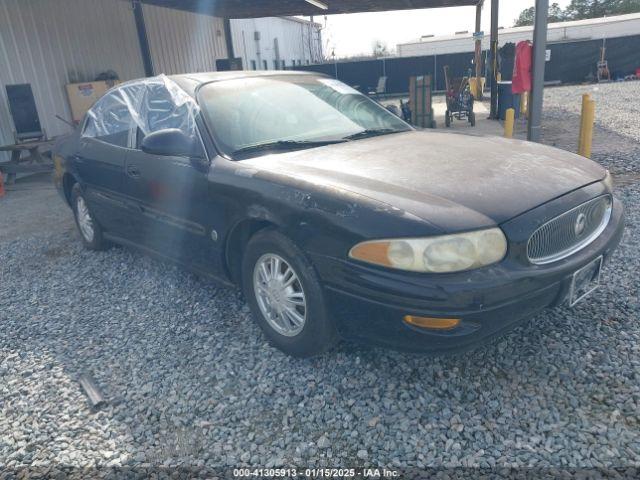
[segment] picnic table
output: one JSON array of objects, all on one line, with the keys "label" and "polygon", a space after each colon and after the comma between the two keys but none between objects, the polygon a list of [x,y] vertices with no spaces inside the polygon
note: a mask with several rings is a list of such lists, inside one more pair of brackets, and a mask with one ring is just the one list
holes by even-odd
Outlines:
[{"label": "picnic table", "polygon": [[[54,139],[40,140],[26,141],[9,145],[0,145],[0,152],[11,152],[11,159],[7,162],[0,162],[0,172],[6,175],[6,183],[10,184],[14,182],[17,173],[36,173],[50,171],[53,169],[53,164],[50,160],[52,146],[55,142],[55,138]],[[24,151],[27,155],[23,156]]]}]

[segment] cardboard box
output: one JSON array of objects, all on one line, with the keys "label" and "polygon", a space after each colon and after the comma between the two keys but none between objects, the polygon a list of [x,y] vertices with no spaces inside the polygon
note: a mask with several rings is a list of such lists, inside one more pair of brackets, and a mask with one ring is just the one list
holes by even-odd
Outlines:
[{"label": "cardboard box", "polygon": [[84,115],[98,99],[102,97],[109,89],[120,82],[116,80],[111,80],[107,81],[101,81],[67,84],[66,87],[69,103],[72,115],[72,119],[74,123],[79,123],[82,119]]},{"label": "cardboard box", "polygon": [[482,97],[482,92],[484,92],[485,85],[486,81],[486,77],[470,77],[469,80],[470,89],[471,93],[474,97],[474,99],[478,99]]}]

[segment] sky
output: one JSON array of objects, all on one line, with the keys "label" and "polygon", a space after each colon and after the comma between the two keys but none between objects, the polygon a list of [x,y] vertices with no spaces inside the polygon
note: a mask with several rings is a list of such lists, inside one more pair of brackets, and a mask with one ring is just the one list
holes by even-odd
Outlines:
[{"label": "sky", "polygon": [[[379,40],[386,44],[390,50],[395,50],[395,44],[416,40],[423,35],[446,35],[465,30],[473,31],[475,26],[475,7],[456,7],[422,10],[412,10],[340,15],[331,15],[326,17],[316,16],[313,20],[326,26],[322,31],[325,55],[330,56],[333,49],[337,58],[363,54],[370,55],[375,41]],[[502,0],[500,4],[499,17],[499,26],[511,27],[521,11],[534,5],[535,0]],[[482,13],[483,31],[488,35],[490,27],[490,1],[486,1]],[[549,3],[557,2],[563,9],[571,0],[553,0]]]}]

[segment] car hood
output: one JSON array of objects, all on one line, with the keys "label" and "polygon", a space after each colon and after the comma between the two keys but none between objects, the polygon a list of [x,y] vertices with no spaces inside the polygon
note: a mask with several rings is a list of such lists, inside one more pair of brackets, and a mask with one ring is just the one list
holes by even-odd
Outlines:
[{"label": "car hood", "polygon": [[535,143],[504,139],[499,137],[462,135],[436,132],[412,131],[299,151],[262,156],[241,162],[258,169],[356,193],[405,211],[447,231],[482,227],[499,224],[535,207],[576,189],[604,178],[605,169],[585,158],[565,151]]}]

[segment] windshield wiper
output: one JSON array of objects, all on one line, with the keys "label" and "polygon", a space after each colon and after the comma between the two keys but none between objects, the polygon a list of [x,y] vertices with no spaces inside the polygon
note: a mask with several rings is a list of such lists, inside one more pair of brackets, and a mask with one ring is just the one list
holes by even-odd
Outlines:
[{"label": "windshield wiper", "polygon": [[246,146],[237,150],[232,153],[234,156],[239,154],[255,152],[266,150],[285,150],[301,148],[310,148],[339,143],[344,143],[347,139],[339,139],[337,140],[309,141],[285,140],[281,140]]},{"label": "windshield wiper", "polygon": [[366,129],[356,133],[343,137],[343,139],[348,140],[354,140],[364,138],[371,137],[393,133],[399,133],[407,130],[400,130],[389,128],[380,128],[378,129]]}]

